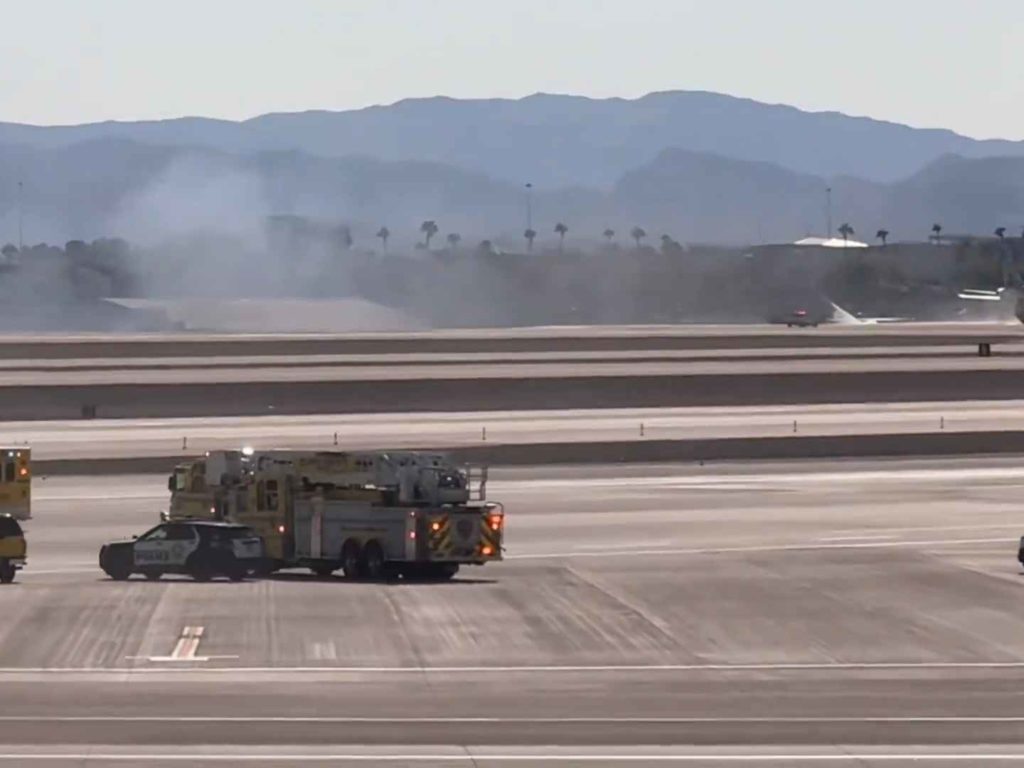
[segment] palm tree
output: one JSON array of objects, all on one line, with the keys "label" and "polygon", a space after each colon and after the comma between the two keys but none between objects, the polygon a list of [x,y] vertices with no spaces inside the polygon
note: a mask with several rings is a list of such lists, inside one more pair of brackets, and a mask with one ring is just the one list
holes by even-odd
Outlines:
[{"label": "palm tree", "polygon": [[887,239],[889,235],[889,231],[883,228],[878,230],[876,234],[876,239],[880,239],[884,248],[887,244]]},{"label": "palm tree", "polygon": [[433,236],[436,235],[439,229],[435,221],[431,220],[423,221],[420,227],[420,232],[424,234],[425,238],[424,243],[425,248],[429,249],[430,245],[430,241]]},{"label": "palm tree", "polygon": [[446,240],[451,250],[455,250],[461,240],[461,236],[457,233],[454,232],[447,235]]},{"label": "palm tree", "polygon": [[631,237],[635,240],[637,249],[640,249],[641,240],[647,236],[647,234],[644,229],[638,226],[634,226],[631,231]]},{"label": "palm tree", "polygon": [[994,231],[995,236],[1001,240],[1003,240],[1005,236],[1006,228],[1001,226]]},{"label": "palm tree", "polygon": [[382,226],[376,234],[377,238],[381,239],[382,243],[382,246],[385,251],[387,250],[387,243],[390,236],[390,231],[386,226]]},{"label": "palm tree", "polygon": [[844,248],[847,245],[849,237],[855,234],[855,231],[852,226],[848,223],[843,223],[838,230],[844,241]]},{"label": "palm tree", "polygon": [[603,235],[610,245],[615,235],[616,234],[614,230],[610,228],[606,228],[603,233]]},{"label": "palm tree", "polygon": [[524,232],[524,238],[526,239],[528,252],[532,252],[533,246],[534,241],[538,233],[532,228],[527,228]]},{"label": "palm tree", "polygon": [[938,223],[934,223],[931,229],[936,244],[940,244],[941,240],[942,225]]},{"label": "palm tree", "polygon": [[560,222],[554,226],[554,232],[558,234],[560,238],[559,250],[562,251],[564,247],[564,238],[568,231],[568,227],[564,223]]}]

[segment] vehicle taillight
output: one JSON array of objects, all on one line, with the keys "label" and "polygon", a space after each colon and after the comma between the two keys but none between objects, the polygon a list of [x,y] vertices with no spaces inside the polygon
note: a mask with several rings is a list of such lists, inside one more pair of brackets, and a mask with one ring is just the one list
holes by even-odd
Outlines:
[{"label": "vehicle taillight", "polygon": [[497,531],[501,530],[503,523],[503,516],[499,514],[492,514],[488,516],[488,524],[492,531]]},{"label": "vehicle taillight", "polygon": [[481,549],[481,555],[488,557],[492,555],[494,551],[493,547],[489,545],[484,545]]}]

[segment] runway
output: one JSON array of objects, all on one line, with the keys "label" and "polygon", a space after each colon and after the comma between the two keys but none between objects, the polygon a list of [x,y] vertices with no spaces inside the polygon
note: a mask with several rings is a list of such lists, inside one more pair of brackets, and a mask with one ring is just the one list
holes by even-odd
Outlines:
[{"label": "runway", "polygon": [[[163,477],[55,478],[36,484],[36,519],[30,523],[30,567],[19,584],[0,590],[0,691],[17,706],[0,711],[0,763],[38,753],[31,764],[86,765],[156,764],[156,759],[201,764],[357,763],[391,757],[391,764],[635,763],[856,765],[1005,763],[1021,759],[1024,740],[1024,619],[1019,610],[1022,584],[1015,546],[1024,529],[1024,468],[1017,459],[929,460],[525,468],[495,472],[489,491],[508,508],[508,561],[471,572],[450,585],[357,585],[296,574],[247,583],[109,582],[95,567],[95,550],[104,539],[136,533],[155,522],[165,496]],[[166,661],[185,627],[204,628],[194,658]]]},{"label": "runway", "polygon": [[488,446],[674,440],[732,439],[892,434],[927,435],[938,432],[954,433],[1024,431],[1024,400],[955,402],[670,408],[549,410],[377,414],[155,419],[115,419],[0,422],[0,445],[31,444],[36,460],[190,456],[214,449],[238,449],[246,445],[262,448],[325,450],[484,447]]},{"label": "runway", "polygon": [[393,333],[305,334],[59,334],[10,334],[0,337],[0,359],[30,359],[39,360],[69,358],[198,356],[221,357],[256,355],[307,355],[354,354],[377,355],[385,353],[437,354],[598,351],[763,349],[767,348],[905,346],[940,345],[954,347],[972,347],[982,340],[1011,348],[1024,340],[1024,327],[1014,322],[951,322],[831,325],[808,329],[790,328],[780,325],[658,325],[636,326],[569,326],[467,329]]}]

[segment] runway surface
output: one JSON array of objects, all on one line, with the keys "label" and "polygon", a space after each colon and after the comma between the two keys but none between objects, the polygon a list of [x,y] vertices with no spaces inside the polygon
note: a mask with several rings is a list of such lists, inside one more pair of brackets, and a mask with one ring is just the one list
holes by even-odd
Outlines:
[{"label": "runway surface", "polygon": [[[56,478],[35,483],[36,519],[29,524],[30,566],[19,583],[0,590],[0,689],[8,705],[0,713],[0,763],[60,765],[153,764],[154,758],[193,764],[357,763],[391,757],[391,764],[629,764],[890,765],[1000,765],[1024,759],[1024,620],[1016,539],[1024,532],[1024,464],[1019,459],[537,468],[497,471],[488,494],[508,507],[508,561],[465,573],[451,585],[374,585],[315,579],[299,572],[260,582],[195,584],[185,580],[110,582],[95,568],[95,550],[104,539],[142,532],[165,502],[164,477]],[[204,628],[194,659],[168,661],[185,627]]]},{"label": "runway surface", "polygon": [[726,408],[677,408],[376,414],[155,419],[118,419],[0,422],[0,445],[31,444],[35,459],[92,459],[109,457],[192,456],[212,449],[238,449],[244,446],[314,450],[467,447],[556,443],[616,442],[824,436],[1024,431],[1024,400],[730,407]]},{"label": "runway surface", "polygon": [[293,355],[412,353],[503,353],[549,351],[680,350],[708,350],[814,346],[972,346],[982,340],[1013,346],[1024,340],[1024,327],[1017,323],[903,323],[860,325],[829,325],[811,329],[790,328],[780,325],[706,325],[578,326],[462,329],[396,333],[306,334],[154,334],[0,335],[0,359],[43,359],[109,357]]}]

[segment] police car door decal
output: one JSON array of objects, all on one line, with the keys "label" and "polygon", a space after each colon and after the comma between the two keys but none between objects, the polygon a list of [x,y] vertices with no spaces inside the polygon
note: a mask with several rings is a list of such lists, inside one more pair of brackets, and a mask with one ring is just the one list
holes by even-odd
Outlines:
[{"label": "police car door decal", "polygon": [[133,548],[134,556],[134,563],[135,567],[159,566],[169,566],[170,551],[167,539],[168,533],[167,526],[160,526],[136,541]]},{"label": "police car door decal", "polygon": [[176,567],[184,566],[191,554],[195,551],[199,544],[198,533],[193,526],[174,526],[169,532],[167,541],[168,559],[168,565]]}]

